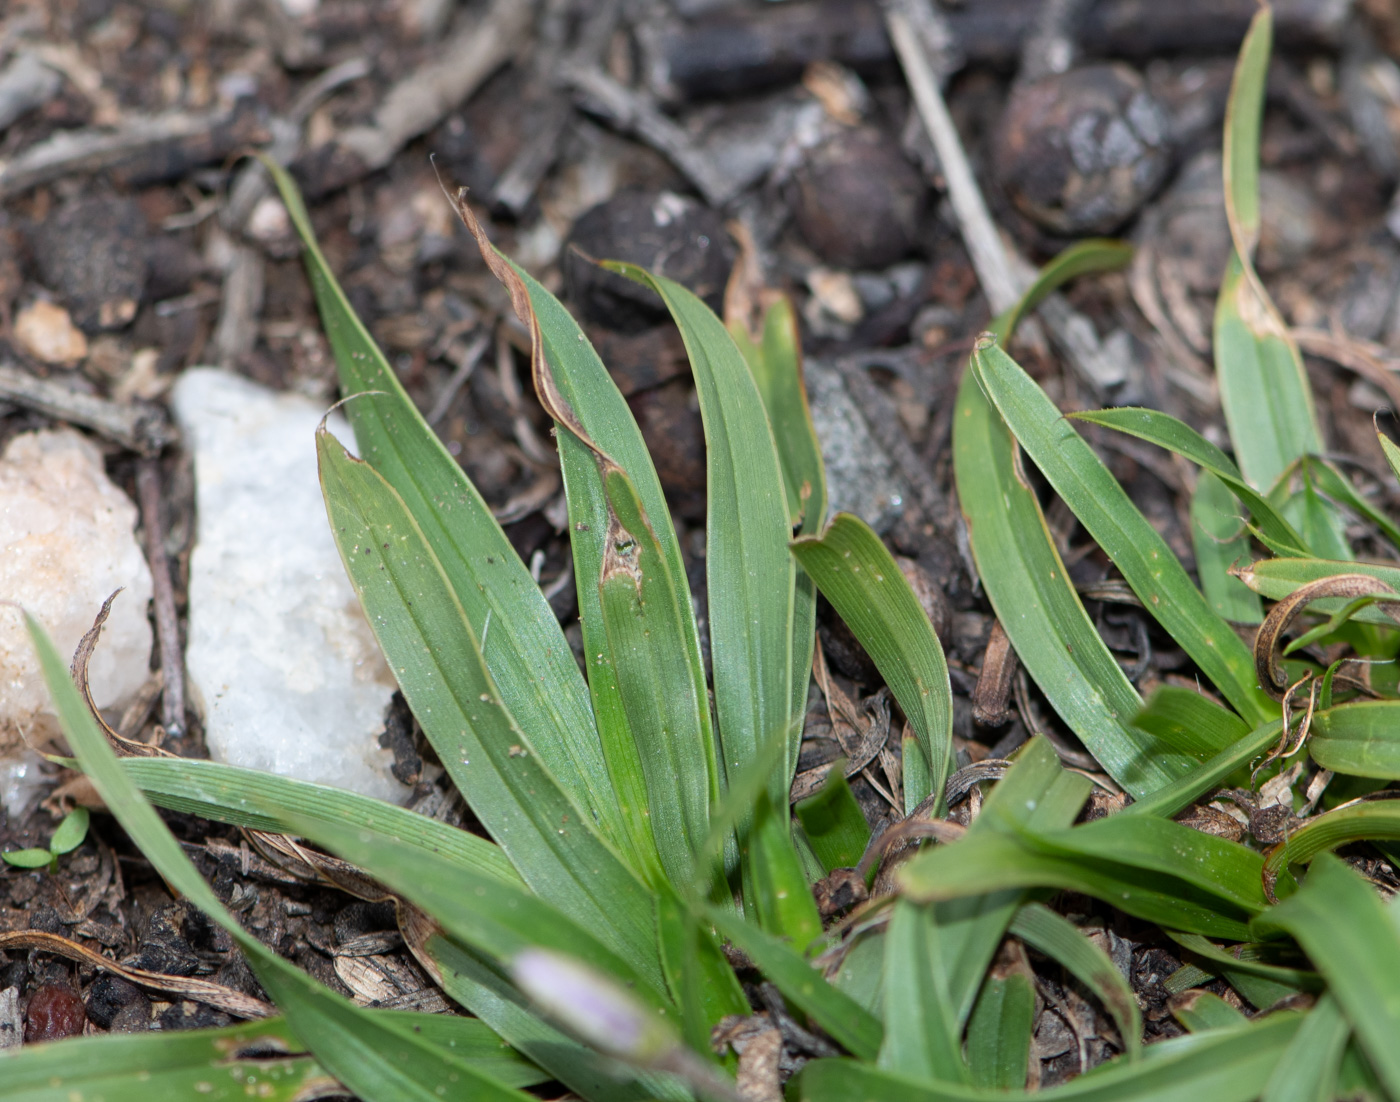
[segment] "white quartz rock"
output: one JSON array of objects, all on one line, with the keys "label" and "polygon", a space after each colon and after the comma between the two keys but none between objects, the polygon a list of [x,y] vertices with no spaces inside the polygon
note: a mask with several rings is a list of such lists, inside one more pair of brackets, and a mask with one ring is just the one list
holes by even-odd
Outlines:
[{"label": "white quartz rock", "polygon": [[[70,657],[106,598],[122,586],[88,670],[95,703],[103,709],[123,707],[148,676],[152,636],[146,611],[153,587],[147,563],[134,537],[137,508],[107,477],[100,452],[91,442],[70,429],[21,434],[10,441],[0,459],[0,598],[22,605],[44,625],[62,656]],[[34,759],[22,750],[25,742],[38,747],[58,732],[50,700],[19,611],[0,605],[0,801],[14,814],[21,814]]]},{"label": "white quartz rock", "polygon": [[[208,750],[215,760],[346,788],[398,802],[409,792],[389,774],[393,756],[376,743],[395,683],[360,608],[332,538],[318,481],[314,433],[325,409],[300,396],[274,393],[244,378],[216,369],[187,370],[172,391],[172,407],[194,459],[198,529],[190,566],[187,668],[196,699],[202,706]],[[354,440],[343,418],[331,417],[330,430],[347,445]]]}]

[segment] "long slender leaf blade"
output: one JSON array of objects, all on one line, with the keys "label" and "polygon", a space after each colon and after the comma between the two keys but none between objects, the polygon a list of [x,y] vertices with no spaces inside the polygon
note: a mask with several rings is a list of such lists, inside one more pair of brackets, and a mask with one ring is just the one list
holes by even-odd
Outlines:
[{"label": "long slender leaf blade", "polygon": [[1059,287],[1082,275],[1121,269],[1131,261],[1134,249],[1128,242],[1098,238],[1078,242],[1062,251],[1040,270],[1031,286],[1014,307],[995,320],[993,328],[1001,340],[1009,340],[1020,320]]},{"label": "long slender leaf blade", "polygon": [[796,317],[789,299],[778,297],[765,310],[759,341],[754,341],[741,321],[731,321],[728,327],[754,378],[772,429],[784,477],[791,522],[804,535],[819,532],[824,521],[827,501],[824,465],[803,382],[802,362]]},{"label": "long slender leaf blade", "polygon": [[605,475],[605,488],[617,526],[611,530],[598,584],[603,621],[619,689],[646,786],[648,813],[661,863],[673,884],[688,884],[693,876],[693,857],[708,836],[710,800],[718,795],[714,748],[704,716],[708,709],[702,672],[690,663],[684,643],[690,616],[683,583],[671,575],[669,563],[629,478],[616,466]]},{"label": "long slender leaf blade", "polygon": [[942,931],[932,908],[900,899],[895,905],[885,939],[885,1034],[877,1065],[884,1069],[918,1079],[969,1083],[973,1081],[961,1046],[962,1025],[958,1006],[949,989],[946,965],[948,947],[937,944]]},{"label": "long slender leaf blade", "polygon": [[545,900],[526,891],[474,873],[427,850],[404,844],[390,834],[365,825],[351,826],[289,815],[294,831],[350,861],[431,916],[450,936],[508,967],[520,951],[537,946],[569,955],[628,986],[639,999],[663,1015],[675,1009],[644,966],[612,951],[593,931],[574,922]]},{"label": "long slender leaf blade", "polygon": [[1193,962],[1208,964],[1212,973],[1240,973],[1266,980],[1276,986],[1293,990],[1321,991],[1324,985],[1322,979],[1316,972],[1274,963],[1262,959],[1261,947],[1249,944],[1233,946],[1228,950],[1216,945],[1200,935],[1168,930],[1166,935],[1189,952],[1186,958]]},{"label": "long slender leaf blade", "polygon": [[1142,711],[1133,720],[1133,725],[1154,735],[1173,748],[1189,754],[1199,760],[1207,760],[1215,754],[1231,747],[1249,734],[1249,727],[1233,713],[1223,708],[1199,692],[1176,686],[1162,686],[1154,692]]},{"label": "long slender leaf blade", "polygon": [[1308,551],[1303,539],[1267,498],[1245,482],[1235,464],[1222,451],[1184,423],[1162,412],[1144,408],[1121,407],[1071,414],[1072,419],[1086,421],[1129,434],[1167,449],[1189,460],[1220,481],[1249,509],[1262,533],[1276,544],[1287,547],[1294,554],[1305,556]]},{"label": "long slender leaf blade", "polygon": [[[988,833],[1062,829],[1071,825],[1086,800],[1091,782],[1083,776],[1064,770],[1048,741],[1037,736],[1020,751],[1014,767],[991,791],[979,816],[969,828],[969,837],[976,838]],[[965,898],[937,901],[932,906],[939,933],[930,943],[936,966],[947,974],[946,987],[957,1008],[957,1022],[965,1023],[972,1010],[985,973],[1023,897],[1019,890],[1011,889]]]},{"label": "long slender leaf blade", "polygon": [[1304,465],[1316,490],[1331,500],[1343,506],[1377,526],[1396,547],[1400,547],[1400,527],[1388,515],[1365,498],[1346,476],[1325,460],[1310,457]]},{"label": "long slender leaf blade", "polygon": [[1311,394],[1298,350],[1252,267],[1252,256],[1259,237],[1259,145],[1272,34],[1272,11],[1263,7],[1254,18],[1239,53],[1226,112],[1223,152],[1225,208],[1235,249],[1221,285],[1215,319],[1215,359],[1222,404],[1242,471],[1257,488],[1269,488],[1298,456],[1323,450]]},{"label": "long slender leaf blade", "polygon": [[885,929],[864,930],[854,935],[851,944],[831,981],[832,985],[873,1014],[879,1014],[883,1008],[884,968],[884,944],[886,933]]},{"label": "long slender leaf blade", "polygon": [[[1285,512],[1293,517],[1308,547],[1313,554],[1324,558],[1350,560],[1354,558],[1341,515],[1330,499],[1324,497],[1317,491],[1317,465],[1310,457],[1303,457],[1297,468],[1301,477],[1301,488],[1285,504]],[[1278,553],[1269,540],[1265,539],[1266,543]]]},{"label": "long slender leaf blade", "polygon": [[[610,522],[606,491],[597,453],[565,424],[556,421],[556,436],[569,511],[571,541],[590,694],[604,753],[638,868],[655,868],[658,859],[640,758],[630,729],[603,620],[599,587]],[[509,268],[522,285],[537,324],[544,370],[577,425],[630,478],[677,589],[674,597],[684,624],[683,653],[696,681],[703,686],[704,678],[698,632],[681,555],[658,476],[640,431],[620,391],[576,321],[553,295],[516,265]],[[708,708],[702,710],[703,745],[713,753],[714,737]]]},{"label": "long slender leaf blade", "polygon": [[1067,919],[1040,903],[1032,902],[1019,908],[1010,926],[1010,933],[1060,964],[1098,998],[1117,1026],[1127,1052],[1135,1056],[1141,1047],[1142,1019],[1136,997],[1131,986],[1108,955]]},{"label": "long slender leaf blade", "polygon": [[[802,535],[817,534],[826,520],[827,496],[824,463],[810,412],[803,377],[799,331],[791,302],[781,295],[773,300],[764,314],[760,339],[755,343],[742,323],[736,319],[727,325],[758,386],[773,434],[783,474],[791,523]],[[801,719],[805,713],[815,635],[816,587],[805,571],[798,569],[794,581],[792,669],[792,720],[789,755],[795,761],[801,737]]]},{"label": "long slender leaf blade", "polygon": [[401,499],[373,468],[349,456],[327,433],[318,442],[323,487],[335,539],[372,627],[410,705],[459,791],[530,887],[582,925],[597,932],[621,956],[649,964],[649,977],[660,982],[651,900],[642,884],[598,833],[593,822],[552,775],[504,703],[482,657],[479,643],[441,568]]},{"label": "long slender leaf blade", "polygon": [[1247,1021],[1246,1015],[1214,993],[1199,990],[1189,993],[1189,1000],[1184,1000],[1173,1008],[1173,1014],[1188,1031],[1195,1033],[1237,1027]]},{"label": "long slender leaf blade", "polygon": [[797,950],[805,952],[809,945],[822,935],[822,924],[793,840],[785,802],[782,811],[774,808],[766,790],[759,796],[750,825],[741,840],[753,886],[752,900],[758,925],[767,932],[790,942]]},{"label": "long slender leaf blade", "polygon": [[818,793],[794,805],[794,811],[815,854],[828,872],[837,868],[852,868],[858,863],[869,843],[871,835],[870,827],[838,763]]},{"label": "long slender leaf blade", "polygon": [[1352,842],[1364,840],[1400,841],[1400,807],[1393,806],[1389,800],[1343,806],[1310,819],[1269,852],[1265,860],[1265,873],[1275,875],[1292,864],[1308,862],[1319,853],[1329,851]]},{"label": "long slender leaf blade", "polygon": [[1044,852],[1013,836],[997,834],[963,840],[919,855],[900,869],[897,878],[903,892],[914,899],[946,900],[1005,889],[1050,888],[1080,892],[1111,903],[1119,909],[1167,927],[1226,938],[1243,939],[1250,912],[1176,877],[1116,862]]},{"label": "long slender leaf blade", "polygon": [[[726,774],[741,772],[753,763],[767,738],[791,739],[794,563],[787,550],[789,527],[783,478],[776,447],[757,386],[743,358],[721,321],[691,292],[676,282],[618,263],[614,269],[653,288],[661,295],[681,332],[695,378],[707,444],[707,584],[715,702]],[[780,768],[773,771],[768,789],[775,806],[785,806],[795,762],[786,754]]]},{"label": "long slender leaf blade", "polygon": [[1175,815],[1205,793],[1218,786],[1235,771],[1262,756],[1278,741],[1282,726],[1281,720],[1275,720],[1257,727],[1248,735],[1176,780],[1137,800],[1122,811],[1120,815],[1168,816]]},{"label": "long slender leaf blade", "polygon": [[1277,708],[1257,684],[1251,651],[1209,605],[1160,535],[1149,524],[1091,448],[1064,418],[1036,383],[998,346],[981,342],[972,359],[977,378],[1036,465],[1117,566],[1152,615],[1203,670],[1232,705],[1250,722],[1259,723],[1271,718]]},{"label": "long slender leaf blade", "polygon": [[1397,479],[1400,479],[1400,448],[1388,436],[1378,431],[1377,436],[1384,455],[1390,468]]},{"label": "long slender leaf blade", "polygon": [[823,1059],[806,1064],[798,1078],[794,1092],[797,1102],[852,1102],[857,1099],[884,1102],[990,1102],[994,1099],[1054,1102],[1201,1102],[1254,1102],[1280,1056],[1297,1033],[1300,1015],[1273,1015],[1239,1028],[1160,1043],[1155,1058],[1132,1062],[1116,1061],[1061,1085],[1038,1092],[993,1092],[953,1083],[932,1083],[890,1073],[852,1060]]},{"label": "long slender leaf blade", "polygon": [[1261,1097],[1261,1102],[1330,1102],[1338,1096],[1337,1081],[1344,1051],[1352,1032],[1339,1005],[1331,994],[1323,994],[1305,1018],[1292,1045],[1285,1050]]},{"label": "long slender leaf blade", "polygon": [[63,662],[38,622],[27,616],[28,629],[58,713],[63,732],[104,803],[166,881],[227,931],[243,951],[259,980],[286,1015],[295,1032],[328,1071],[370,1102],[433,1102],[453,1084],[466,1083],[483,1099],[528,1101],[529,1096],[506,1086],[417,1038],[411,1031],[372,1016],[324,987],[266,947],[238,924],[194,867],[171,833],[125,774],[104,736],[99,732]]},{"label": "long slender leaf blade", "polygon": [[338,1089],[335,1082],[312,1057],[298,1056],[257,1059],[230,1059],[230,1052],[251,1048],[251,1043],[263,1039],[269,1046],[293,1052],[303,1048],[279,1018],[268,1023],[252,1023],[228,1029],[189,1031],[185,1034],[112,1034],[53,1044],[32,1044],[0,1050],[0,1077],[7,1102],[71,1102],[75,1098],[100,1098],[108,1102],[147,1102],[151,1099],[204,1098],[225,1102],[248,1097],[247,1091],[269,1102],[292,1102]]},{"label": "long slender leaf blade", "polygon": [[[977,384],[970,364],[958,388],[953,431],[954,469],[959,499],[980,579],[1023,664],[1059,714],[1112,775],[1135,796],[1167,783],[1173,777],[1156,742],[1126,728],[1126,719],[1141,709],[1141,700],[1092,624],[1065,570],[1036,497],[1020,469],[1014,438]],[[1131,257],[1131,249],[1119,243],[1093,241],[1069,248],[1045,267],[1022,301],[993,324],[999,339],[1009,340],[1019,318],[1059,285],[1081,273],[1120,267]]]},{"label": "long slender leaf blade", "polygon": [[1247,913],[1258,913],[1267,903],[1261,885],[1262,857],[1248,847],[1168,820],[1140,816],[1096,820],[1068,830],[1038,832],[1023,836],[1038,850],[1087,861],[1112,862],[1142,870],[1148,874],[1176,877],[1183,883],[1214,896]]},{"label": "long slender leaf blade", "polygon": [[1219,294],[1214,325],[1216,373],[1227,422],[1244,476],[1258,488],[1269,488],[1299,455],[1320,452],[1322,447],[1300,359],[1271,303],[1261,302],[1259,292],[1236,254],[1231,257]]},{"label": "long slender leaf blade", "polygon": [[[1313,559],[1278,558],[1255,562],[1237,572],[1240,580],[1254,591],[1271,600],[1281,600],[1305,584],[1328,577],[1345,574],[1363,574],[1377,578],[1400,591],[1400,568],[1379,563]],[[1394,626],[1395,622],[1377,607],[1360,608],[1352,618],[1361,622]],[[1343,598],[1325,598],[1310,603],[1310,610],[1329,614],[1341,611],[1348,602]]]},{"label": "long slender leaf blade", "polygon": [[952,701],[947,665],[939,639],[910,585],[879,537],[860,519],[844,512],[833,519],[820,538],[804,537],[791,544],[794,555],[859,640],[884,677],[917,734],[927,762],[930,792],[905,790],[906,810],[910,810],[931,793],[941,793],[951,761]]},{"label": "long slender leaf blade", "polygon": [[484,838],[398,806],[346,790],[214,762],[179,758],[126,758],[121,763],[125,772],[152,802],[161,807],[256,830],[287,833],[291,815],[345,825],[364,825],[393,834],[402,841],[439,855],[469,870],[516,886],[524,883],[500,847]]},{"label": "long slender leaf blade", "polygon": [[421,529],[473,629],[488,638],[486,661],[508,707],[534,736],[537,750],[576,800],[602,823],[605,834],[615,839],[622,831],[586,688],[570,648],[548,604],[480,494],[410,400],[390,365],[351,307],[316,242],[307,211],[291,177],[279,165],[264,159],[304,246],[306,266],[345,396],[362,395],[345,405],[361,456],[393,486]]},{"label": "long slender leaf blade", "polygon": [[1142,708],[1142,701],[1089,619],[1051,538],[1036,496],[1018,469],[1012,436],[968,369],[959,387],[953,432],[954,468],[959,498],[978,571],[990,601],[1026,669],[1062,719],[1086,745],[1106,770],[1134,796],[1141,796],[1170,782],[1181,768],[1154,738],[1128,728],[1128,720]]},{"label": "long slender leaf blade", "polygon": [[1400,702],[1381,700],[1368,700],[1349,703],[1317,713],[1314,718],[1313,733],[1308,743],[1308,750],[1314,761],[1324,768],[1351,775],[1387,779],[1400,779]]},{"label": "long slender leaf blade", "polygon": [[780,940],[728,912],[713,908],[708,913],[721,935],[732,942],[749,957],[790,1002],[805,1013],[834,1039],[859,1059],[874,1060],[880,1049],[884,1030],[879,1019],[832,985],[796,951]]},{"label": "long slender leaf blade", "polygon": [[751,1008],[737,977],[724,955],[714,933],[686,906],[676,893],[662,889],[657,898],[657,922],[662,963],[673,999],[681,1008],[683,1036],[696,1051],[710,1052],[711,1030],[721,1018],[730,1015],[747,1016]]},{"label": "long slender leaf blade", "polygon": [[1223,619],[1236,623],[1257,624],[1264,618],[1260,598],[1229,572],[1232,566],[1251,557],[1250,534],[1233,512],[1235,500],[1227,485],[1208,471],[1202,471],[1191,499],[1192,538],[1198,574],[1204,595],[1212,607]]},{"label": "long slender leaf blade", "polygon": [[974,1085],[1001,1091],[1018,1089],[1026,1083],[1034,1021],[1036,996],[1028,980],[1017,972],[1004,977],[988,976],[968,1024],[967,1037],[968,1063]]},{"label": "long slender leaf blade", "polygon": [[1255,928],[1261,933],[1284,930],[1300,943],[1328,982],[1329,989],[1345,1013],[1373,1067],[1391,1095],[1400,1097],[1400,1051],[1394,1040],[1400,1033],[1400,986],[1394,980],[1400,973],[1400,931],[1372,887],[1360,876],[1330,854],[1316,858],[1301,889],[1255,921]]}]

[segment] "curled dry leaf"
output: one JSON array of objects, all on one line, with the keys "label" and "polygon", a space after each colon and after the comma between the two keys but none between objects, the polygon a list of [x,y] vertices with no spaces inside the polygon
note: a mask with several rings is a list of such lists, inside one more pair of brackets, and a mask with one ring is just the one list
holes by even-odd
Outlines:
[{"label": "curled dry leaf", "polygon": [[[1394,597],[1396,600],[1381,600],[1376,603],[1392,619],[1400,624],[1400,592],[1384,581],[1364,574],[1337,574],[1303,585],[1277,603],[1267,616],[1257,632],[1254,649],[1255,665],[1259,683],[1275,700],[1283,701],[1290,687],[1281,661],[1280,643],[1285,632],[1297,616],[1313,601],[1330,598],[1352,600],[1369,597]],[[1253,574],[1251,567],[1231,572],[1249,585]]]}]

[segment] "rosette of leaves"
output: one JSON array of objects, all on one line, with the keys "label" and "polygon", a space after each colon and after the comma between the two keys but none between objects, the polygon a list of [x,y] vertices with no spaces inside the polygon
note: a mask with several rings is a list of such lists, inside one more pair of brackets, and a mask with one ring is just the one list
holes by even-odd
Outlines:
[{"label": "rosette of leaves", "polygon": [[[894,558],[869,528],[850,515],[827,519],[824,475],[802,384],[794,315],[785,301],[769,301],[752,331],[739,319],[729,329],[683,286],[621,264],[616,270],[650,287],[670,309],[688,349],[706,431],[709,677],[679,546],[654,467],[624,399],[579,327],[552,295],[493,249],[460,197],[457,206],[531,336],[534,389],[554,422],[567,502],[585,661],[581,669],[556,617],[481,496],[411,402],[329,271],[291,178],[268,164],[307,248],[307,266],[335,357],[359,459],[322,428],[316,440],[329,524],[370,623],[428,742],[488,836],[483,838],[356,795],[218,765],[166,758],[118,761],[36,626],[36,635],[73,750],[113,812],[172,886],[230,930],[285,1019],[268,1036],[311,1054],[267,1087],[294,1095],[319,1073],[372,1101],[450,1096],[523,1097],[521,1087],[551,1080],[588,1099],[732,1097],[735,1060],[712,1050],[711,1029],[755,1012],[725,942],[784,995],[788,1010],[831,1039],[820,1044],[873,1060],[883,1044],[880,1015],[842,991],[812,963],[828,944],[811,886],[839,860],[854,864],[871,833],[839,770],[798,819],[789,798],[811,679],[818,587],[844,615],[887,678],[910,726],[903,748],[904,801],[937,810],[949,768],[951,709],[947,670],[936,634]],[[181,854],[145,799],[254,830],[298,834],[361,869],[346,887],[397,901],[406,944],[470,1018],[422,1031],[403,1016],[357,1009],[267,951],[228,914]],[[84,1091],[93,1081],[36,1051],[1,1073]],[[176,1078],[209,1073],[208,1047],[187,1047],[149,1067]],[[243,1026],[229,1051],[258,1048],[257,1031]],[[247,1070],[245,1060],[217,1070],[216,1089]]]},{"label": "rosette of leaves", "polygon": [[[1345,537],[1359,521],[1400,548],[1400,530],[1325,459],[1298,352],[1255,271],[1258,135],[1271,23],[1263,11],[1242,48],[1226,131],[1226,193],[1235,251],[1216,310],[1216,366],[1236,458],[1154,410],[1110,410],[1079,416],[1168,447],[1202,469],[1193,498],[1199,588],[1075,428],[1002,348],[1018,317],[1068,277],[1125,262],[1123,246],[1088,242],[1062,255],[974,352],[955,410],[955,471],[979,575],[1019,657],[1053,709],[1131,802],[1110,816],[1078,823],[1093,781],[1035,737],[988,790],[977,815],[946,819],[951,713],[946,666],[935,634],[887,549],[853,517],[825,518],[821,464],[804,403],[791,315],[776,305],[756,332],[726,327],[681,286],[621,265],[669,306],[690,353],[708,444],[707,580],[711,678],[665,501],[635,423],[583,334],[556,300],[486,243],[464,203],[458,206],[531,335],[534,388],[556,425],[585,649],[581,671],[550,608],[476,491],[414,409],[335,283],[289,178],[271,170],[301,234],[361,458],[322,431],[317,441],[330,525],[371,622],[427,737],[489,839],[350,793],[203,762],[117,758],[38,625],[30,625],[70,743],[103,799],[169,884],[229,930],[283,1016],[208,1035],[94,1038],[0,1056],[6,1098],[311,1097],[346,1089],[370,1101],[527,1097],[535,1085],[593,1100],[779,1097],[778,1062],[808,1060],[786,1088],[795,1100],[975,1100],[1017,1097],[1030,1079],[1038,981],[1019,945],[1057,961],[1106,1011],[1123,1055],[1042,1096],[1112,1100],[1400,1098],[1400,921],[1363,878],[1325,850],[1360,843],[1387,861],[1400,819],[1378,794],[1400,776],[1394,676],[1354,661],[1394,657],[1397,577],[1385,563],[1354,563]],[[339,856],[321,868],[348,889],[396,900],[406,944],[469,1018],[392,1013],[351,1006],[243,931],[188,862],[148,801],[263,832],[295,834]],[[904,823],[876,846],[840,774],[793,818],[788,801],[806,698],[818,590],[865,644],[909,723],[902,756]],[[1025,468],[1033,463],[1098,542],[1138,601],[1193,662],[1206,693],[1167,687],[1143,702],[1094,627],[1056,549]],[[1184,1036],[1144,1048],[1135,992],[1105,952],[1047,903],[1068,890],[1156,926],[1187,964],[1167,981]],[[1170,818],[1226,786],[1241,799],[1290,760],[1310,762],[1307,790],[1289,793],[1282,842],[1234,841]],[[890,849],[931,839],[880,878],[882,892],[844,923],[823,926],[810,885],[863,852],[857,881]],[[738,1063],[711,1046],[715,1026],[748,1039]],[[1230,574],[1258,543],[1274,557]]]}]

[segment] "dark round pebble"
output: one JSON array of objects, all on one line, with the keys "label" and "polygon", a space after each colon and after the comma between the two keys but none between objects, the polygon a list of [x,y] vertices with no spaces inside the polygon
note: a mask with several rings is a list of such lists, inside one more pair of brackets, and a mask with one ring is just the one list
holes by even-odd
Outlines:
[{"label": "dark round pebble", "polygon": [[672,192],[627,189],[583,213],[576,222],[564,249],[564,268],[569,296],[587,319],[623,332],[637,333],[665,319],[667,313],[659,297],[649,289],[592,262],[610,259],[631,262],[684,285],[718,311],[735,255],[722,216],[695,200]]},{"label": "dark round pebble", "polygon": [[101,1028],[109,1030],[116,1015],[129,1005],[144,1002],[149,1015],[149,1001],[140,989],[121,977],[108,973],[101,973],[93,982],[88,993],[86,1010],[88,1018]]},{"label": "dark round pebble", "polygon": [[812,150],[795,174],[789,193],[797,226],[804,241],[824,263],[847,269],[875,269],[887,267],[907,255],[915,245],[928,189],[919,171],[909,162],[893,139],[877,128],[864,126],[839,132]]},{"label": "dark round pebble", "polygon": [[133,320],[147,281],[149,229],[144,215],[136,201],[108,196],[92,196],[75,200],[29,230],[29,244],[43,284],[61,296],[78,326],[89,332],[122,328]]},{"label": "dark round pebble", "polygon": [[998,131],[994,163],[998,179],[1015,206],[1039,225],[1058,234],[1080,235],[1112,232],[1130,218],[1165,180],[1173,160],[1167,116],[1136,72],[1121,63],[1085,66],[1023,85],[1013,91]]}]

